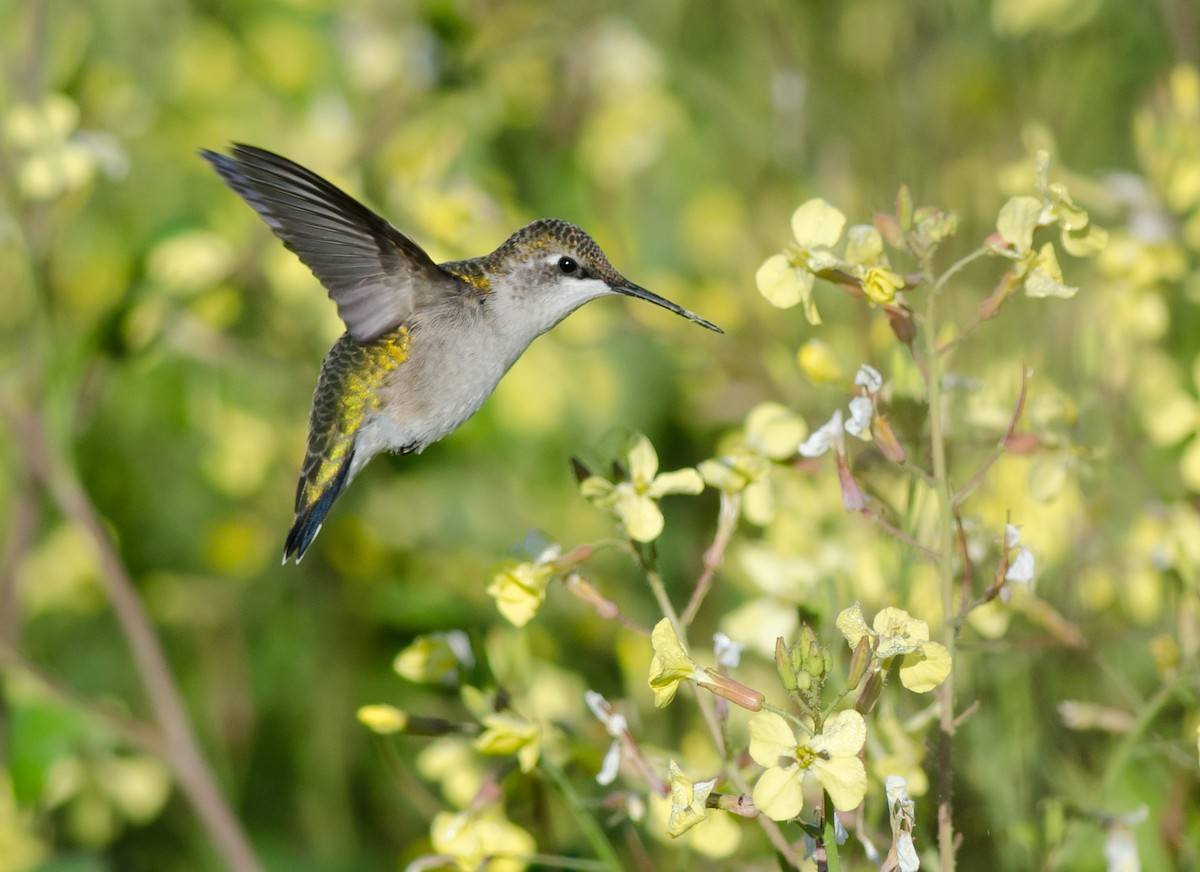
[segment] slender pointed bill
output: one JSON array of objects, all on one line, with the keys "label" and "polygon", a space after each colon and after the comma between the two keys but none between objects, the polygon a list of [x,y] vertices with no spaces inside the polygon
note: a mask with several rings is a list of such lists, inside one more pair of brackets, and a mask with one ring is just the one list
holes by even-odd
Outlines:
[{"label": "slender pointed bill", "polygon": [[666,309],[719,334],[724,332],[721,328],[674,303],[640,286],[630,283],[623,285],[613,286],[613,291],[622,294],[650,302]]}]

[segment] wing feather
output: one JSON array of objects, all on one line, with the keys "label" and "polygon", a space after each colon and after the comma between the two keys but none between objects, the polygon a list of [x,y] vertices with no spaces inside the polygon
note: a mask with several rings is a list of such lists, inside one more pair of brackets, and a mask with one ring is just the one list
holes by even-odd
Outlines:
[{"label": "wing feather", "polygon": [[235,144],[229,156],[202,149],[201,155],[210,162],[224,181],[256,210],[279,238],[305,263],[326,288],[351,336],[359,342],[369,342],[405,323],[424,300],[441,295],[465,292],[465,283],[435,264],[422,248],[374,212],[320,176],[277,154],[247,145]]}]

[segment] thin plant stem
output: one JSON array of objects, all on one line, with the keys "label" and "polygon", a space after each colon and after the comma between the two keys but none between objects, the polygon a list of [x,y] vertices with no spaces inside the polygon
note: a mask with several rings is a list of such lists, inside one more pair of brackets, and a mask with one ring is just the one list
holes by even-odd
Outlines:
[{"label": "thin plant stem", "polygon": [[696,584],[694,591],[681,616],[682,625],[690,626],[712,586],[716,571],[723,561],[726,548],[735,530],[740,513],[741,493],[721,493],[717,527],[712,544],[705,552],[703,560],[704,569]]},{"label": "thin plant stem", "polygon": [[555,785],[566,800],[577,823],[599,860],[599,865],[592,868],[603,868],[617,872],[621,872],[623,866],[606,834],[595,818],[584,805],[582,799],[561,768],[543,756],[538,767]]},{"label": "thin plant stem", "polygon": [[99,576],[130,649],[162,735],[163,756],[226,863],[235,872],[262,872],[263,868],[246,836],[220,790],[193,731],[180,692],[135,585],[95,505],[67,465],[50,448],[42,417],[34,412],[17,422],[16,430],[28,466],[67,519],[84,530],[97,550]]},{"label": "thin plant stem", "polygon": [[825,793],[823,800],[824,833],[823,840],[826,856],[826,868],[831,872],[840,872],[840,860],[836,829],[836,811],[833,807],[831,799]]},{"label": "thin plant stem", "polygon": [[[931,450],[938,519],[938,563],[942,608],[942,638],[953,665],[954,661],[956,634],[953,618],[956,587],[953,570],[954,538],[954,516],[942,415],[942,361],[937,352],[937,306],[940,292],[948,277],[986,251],[978,250],[951,267],[933,286],[927,296],[924,329],[928,375],[927,379]],[[939,688],[940,705],[938,755],[938,838],[942,872],[952,872],[955,868],[954,832],[952,810],[952,770],[951,749],[954,730],[954,685],[953,670]]]}]

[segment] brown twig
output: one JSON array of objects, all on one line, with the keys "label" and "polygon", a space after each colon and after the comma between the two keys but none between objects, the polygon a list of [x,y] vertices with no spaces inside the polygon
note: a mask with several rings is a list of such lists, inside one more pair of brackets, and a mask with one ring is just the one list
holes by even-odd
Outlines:
[{"label": "brown twig", "polygon": [[71,687],[59,678],[26,658],[18,652],[8,647],[0,647],[0,668],[6,672],[15,671],[32,680],[48,695],[84,713],[90,718],[97,721],[123,741],[144,751],[162,757],[165,751],[164,743],[158,730],[151,725],[130,716],[116,707],[99,700],[90,698]]},{"label": "brown twig", "polygon": [[161,733],[163,756],[230,869],[236,872],[262,872],[262,866],[241,827],[224,798],[192,730],[182,698],[133,581],[99,513],[72,470],[50,449],[42,417],[36,412],[16,420],[16,434],[30,472],[43,487],[65,517],[85,531],[97,549],[100,579],[127,641]]},{"label": "brown twig", "polygon": [[684,626],[690,626],[712,586],[716,571],[723,562],[725,550],[735,530],[740,512],[741,495],[736,493],[729,494],[722,492],[720,499],[720,505],[717,528],[712,544],[705,552],[703,558],[704,569],[696,584],[690,599],[680,619]]},{"label": "brown twig", "polygon": [[961,504],[983,481],[990,469],[1004,453],[1008,443],[1015,434],[1016,428],[1022,415],[1027,395],[1028,378],[1030,373],[1028,368],[1022,363],[1022,377],[1020,390],[1006,433],[998,442],[989,455],[968,481],[952,494],[952,504],[957,505]]}]

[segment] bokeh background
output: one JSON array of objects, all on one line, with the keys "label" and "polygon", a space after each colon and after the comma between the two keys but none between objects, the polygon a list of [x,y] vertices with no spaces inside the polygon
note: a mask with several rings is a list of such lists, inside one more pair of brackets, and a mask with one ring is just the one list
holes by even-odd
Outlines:
[{"label": "bokeh background", "polygon": [[[506,2],[20,0],[0,5],[0,461],[2,693],[0,783],[0,870],[173,870],[222,868],[207,836],[161,764],[94,713],[97,704],[146,717],[146,698],[98,578],[93,545],[33,484],[15,424],[31,408],[45,415],[48,448],[78,472],[144,599],[220,783],[269,869],[390,869],[428,850],[428,817],[444,803],[415,765],[421,739],[382,743],[354,719],[358,705],[379,701],[433,714],[460,711],[454,693],[402,681],[390,661],[415,635],[456,628],[499,641],[522,673],[576,694],[590,686],[645,708],[644,652],[558,589],[529,628],[508,628],[484,590],[496,563],[533,541],[586,542],[611,535],[612,523],[579,497],[570,458],[611,458],[631,431],[649,434],[666,469],[699,463],[758,401],[782,401],[816,427],[845,399],[845,388],[806,379],[795,353],[811,337],[826,341],[846,373],[868,360],[892,378],[904,353],[878,314],[819,287],[824,327],[772,307],[755,291],[754,270],[787,241],[791,210],[820,195],[861,223],[892,204],[898,185],[961,216],[959,255],[990,233],[1005,197],[1030,191],[1034,150],[1051,151],[1057,176],[1112,237],[1096,260],[1063,259],[1073,301],[1016,300],[956,354],[959,461],[996,441],[1026,362],[1035,372],[1027,415],[1047,450],[999,464],[971,513],[993,527],[1011,510],[1038,556],[1038,606],[989,615],[965,635],[959,700],[982,702],[959,736],[955,768],[965,869],[1104,869],[1105,815],[1147,814],[1133,829],[1145,869],[1198,868],[1196,581],[1200,479],[1196,258],[1200,255],[1200,11],[1191,0],[997,0],[696,3]],[[444,260],[483,254],[533,217],[558,216],[589,228],[625,275],[724,326],[721,338],[651,306],[611,299],[591,304],[534,344],[471,423],[419,457],[377,459],[340,501],[301,567],[279,567],[318,362],[342,328],[320,286],[195,154],[236,140],[279,151],[338,182]],[[739,533],[722,584],[697,625],[710,631],[757,596],[754,554],[794,560],[778,607],[822,623],[856,598],[874,606],[915,601],[919,573],[894,541],[839,511],[831,467],[785,475],[781,523]],[[682,600],[712,533],[717,497],[670,498],[661,558],[670,591]],[[653,622],[654,604],[632,567],[615,556],[597,563],[592,580],[638,621]],[[967,271],[948,305],[964,322],[997,279],[985,269]],[[650,840],[658,868],[737,868],[740,861],[687,854]],[[512,814],[554,850],[582,850],[566,828],[538,831],[536,794]],[[677,713],[645,716],[645,739],[669,746],[687,718]],[[1064,699],[1097,705],[1082,727],[1059,713]],[[761,836],[748,825],[740,850],[764,857]],[[928,795],[918,808],[931,846],[934,816]],[[933,735],[909,725],[917,749]]]}]

